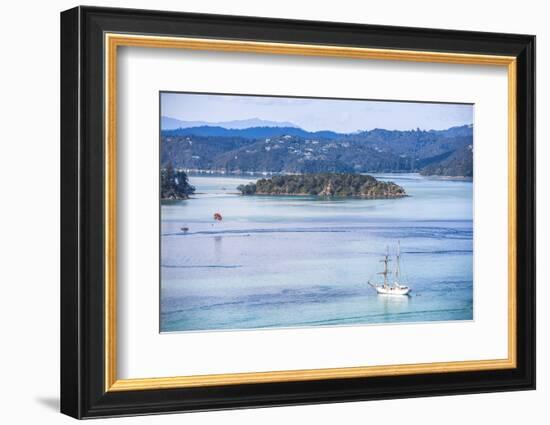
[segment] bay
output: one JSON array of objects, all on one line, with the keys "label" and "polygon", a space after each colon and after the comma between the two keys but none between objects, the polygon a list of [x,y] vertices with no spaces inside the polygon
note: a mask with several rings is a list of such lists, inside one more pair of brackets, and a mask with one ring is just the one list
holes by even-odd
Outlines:
[{"label": "bay", "polygon": [[[181,201],[163,201],[161,207],[161,332],[225,330],[425,322],[473,319],[473,259],[472,182],[424,177],[416,174],[374,175],[381,180],[392,181],[404,187],[409,196],[401,199],[374,200],[299,196],[240,196],[235,187],[254,180],[258,177],[242,177],[191,175],[189,179],[197,192],[190,199]],[[402,265],[405,281],[412,289],[411,296],[380,296],[367,284],[381,269],[380,260],[388,248],[393,256],[398,240],[401,245]],[[214,213],[221,213],[222,222],[213,220]]]}]

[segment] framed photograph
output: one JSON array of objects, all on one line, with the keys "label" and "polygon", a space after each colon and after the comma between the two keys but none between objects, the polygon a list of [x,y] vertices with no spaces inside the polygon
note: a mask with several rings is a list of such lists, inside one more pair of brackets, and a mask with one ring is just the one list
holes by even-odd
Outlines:
[{"label": "framed photograph", "polygon": [[61,412],[82,418],[535,389],[535,151],[535,36],[119,9],[79,7],[61,13],[61,190],[62,194],[61,359]]}]

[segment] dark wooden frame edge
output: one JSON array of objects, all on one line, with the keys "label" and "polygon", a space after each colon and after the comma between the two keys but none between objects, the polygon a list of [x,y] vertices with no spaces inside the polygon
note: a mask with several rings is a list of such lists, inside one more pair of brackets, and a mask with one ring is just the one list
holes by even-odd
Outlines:
[{"label": "dark wooden frame edge", "polygon": [[[76,418],[83,418],[321,403],[535,389],[535,37],[528,35],[488,33],[276,19],[89,7],[78,7],[61,13],[61,412]],[[104,392],[104,229],[103,72],[103,36],[104,32],[114,32],[296,43],[516,56],[517,63],[517,368],[504,370],[358,378],[160,390]]]}]

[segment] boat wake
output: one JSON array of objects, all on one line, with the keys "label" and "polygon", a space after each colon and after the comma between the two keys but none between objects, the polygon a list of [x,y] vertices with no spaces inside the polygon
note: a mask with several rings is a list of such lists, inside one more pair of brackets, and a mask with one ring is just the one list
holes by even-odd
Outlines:
[{"label": "boat wake", "polygon": [[[198,236],[213,236],[224,235],[247,236],[254,234],[270,234],[293,233],[343,233],[372,232],[380,233],[384,234],[389,231],[388,235],[392,237],[397,236],[405,238],[424,237],[442,239],[471,239],[471,230],[458,231],[455,229],[447,227],[408,227],[404,228],[392,226],[345,226],[340,227],[288,227],[233,229],[219,229],[163,233],[161,237]],[[413,251],[409,253],[419,254],[430,253],[430,251],[425,252],[421,251]],[[433,253],[444,253],[452,251],[435,251]],[[401,235],[400,230],[406,231],[406,234]],[[457,253],[462,251],[455,250]]]}]

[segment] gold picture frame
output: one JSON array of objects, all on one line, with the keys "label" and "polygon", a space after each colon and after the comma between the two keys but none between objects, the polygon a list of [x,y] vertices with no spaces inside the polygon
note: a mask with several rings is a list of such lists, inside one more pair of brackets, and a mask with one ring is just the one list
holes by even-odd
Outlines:
[{"label": "gold picture frame", "polygon": [[[106,267],[105,280],[105,362],[105,391],[143,390],[275,382],[418,374],[423,373],[457,372],[504,369],[516,367],[516,247],[516,134],[515,130],[516,106],[516,57],[502,56],[399,50],[272,43],[245,41],[168,37],[106,33],[105,38],[105,70],[107,83],[105,87],[106,111],[105,149],[106,157],[105,203],[106,207],[105,260]],[[508,243],[508,358],[502,359],[355,367],[279,371],[188,376],[117,379],[116,368],[116,258],[116,132],[117,52],[119,47],[139,47],[268,54],[353,58],[360,60],[383,60],[495,66],[506,67],[508,75],[508,217],[509,238]]]}]

